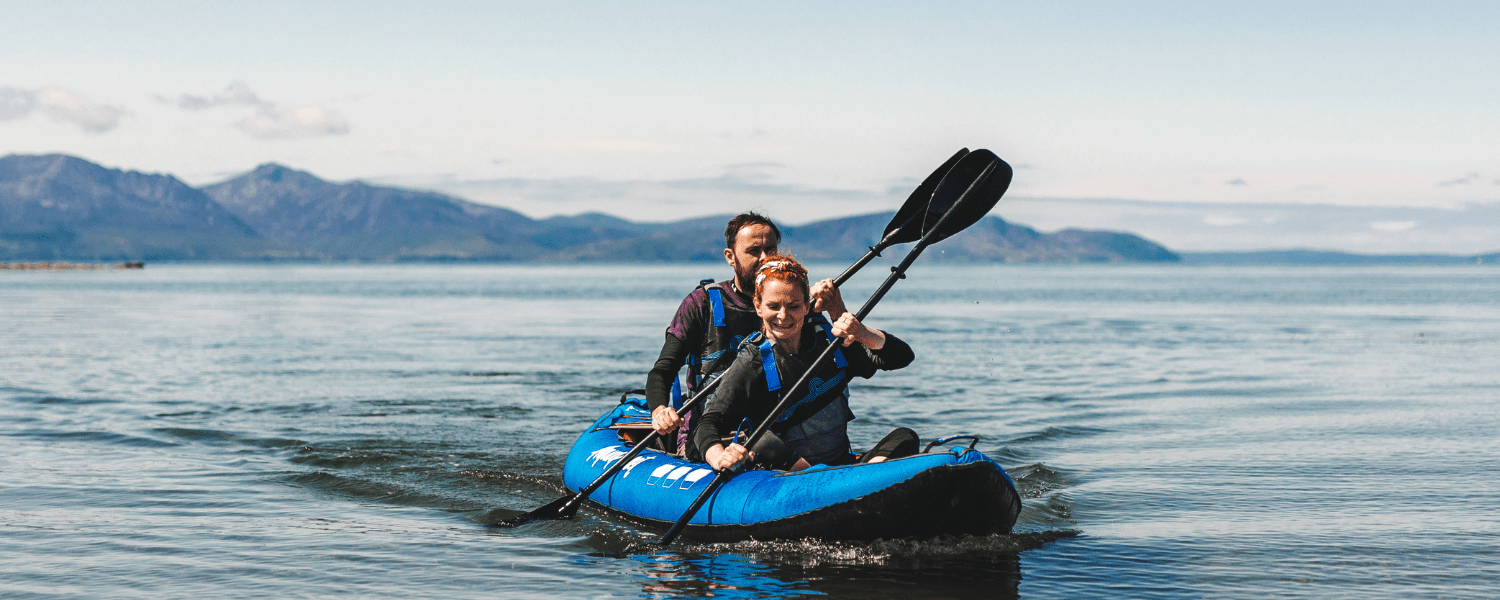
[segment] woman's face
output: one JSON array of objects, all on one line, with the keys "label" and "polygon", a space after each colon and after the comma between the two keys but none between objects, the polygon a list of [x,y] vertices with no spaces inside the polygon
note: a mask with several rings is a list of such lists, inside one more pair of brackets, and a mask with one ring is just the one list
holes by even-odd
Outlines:
[{"label": "woman's face", "polygon": [[796,344],[800,337],[801,329],[809,311],[805,295],[799,286],[779,280],[769,280],[762,285],[761,292],[755,303],[757,313],[763,321],[763,327],[767,335],[778,342]]}]

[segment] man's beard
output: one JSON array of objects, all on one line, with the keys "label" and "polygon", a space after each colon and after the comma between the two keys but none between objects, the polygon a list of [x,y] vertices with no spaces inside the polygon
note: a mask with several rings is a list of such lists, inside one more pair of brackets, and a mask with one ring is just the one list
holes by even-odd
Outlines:
[{"label": "man's beard", "polygon": [[741,276],[741,263],[737,256],[733,266],[735,274],[735,285],[742,288],[741,283],[748,285],[749,289],[740,289],[740,293],[749,294],[753,292],[755,274],[759,267],[760,260],[756,260],[751,264],[747,273]]}]

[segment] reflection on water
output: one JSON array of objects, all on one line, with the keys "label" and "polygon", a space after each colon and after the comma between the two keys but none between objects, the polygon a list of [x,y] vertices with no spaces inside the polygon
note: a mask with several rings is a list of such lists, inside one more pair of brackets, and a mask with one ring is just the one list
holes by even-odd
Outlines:
[{"label": "reflection on water", "polygon": [[[1204,597],[1319,596],[1488,598],[1500,590],[1500,435],[1500,362],[1500,270],[1484,267],[922,266],[896,287],[869,320],[911,342],[919,358],[910,368],[855,383],[852,441],[865,446],[899,425],[913,427],[926,439],[967,432],[1010,470],[1025,505],[1015,534],[849,544],[801,540],[653,547],[657,534],[588,506],[573,519],[499,530],[483,526],[560,497],[562,460],[573,439],[626,390],[640,387],[672,310],[696,281],[723,266],[165,266],[134,272],[0,273],[0,561],[5,597],[312,596],[556,597]],[[876,275],[852,280],[845,294],[861,299],[880,279]]]},{"label": "reflection on water", "polygon": [[810,540],[758,542],[695,546],[660,551],[640,543],[625,551],[591,553],[577,560],[606,569],[621,569],[641,579],[642,596],[785,597],[807,595],[872,598],[966,598],[983,589],[985,597],[1018,598],[1022,552],[1075,534],[1063,531],[1003,535],[950,537],[927,540],[898,540],[867,543],[841,543]]}]

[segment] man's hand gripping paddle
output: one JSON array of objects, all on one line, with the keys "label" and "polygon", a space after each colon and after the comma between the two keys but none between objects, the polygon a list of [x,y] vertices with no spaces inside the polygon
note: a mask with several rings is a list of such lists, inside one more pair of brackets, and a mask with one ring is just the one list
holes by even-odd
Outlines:
[{"label": "man's hand gripping paddle", "polygon": [[[1013,173],[1011,167],[988,150],[981,150],[954,157],[960,159],[944,176],[924,211],[914,212],[893,231],[889,227],[882,243],[890,240],[907,241],[908,230],[920,230],[919,241],[855,315],[862,322],[872,309],[905,273],[908,268],[928,245],[943,240],[975,223],[991,210],[1008,187]],[[744,442],[743,447],[752,447],[805,387],[817,365],[828,359],[840,344],[831,343],[810,365],[806,372],[791,386],[786,388],[779,403]],[[658,543],[663,546],[670,544],[715,491],[734,475],[734,470],[727,469],[719,472],[683,515],[664,535]],[[905,205],[897,217],[898,221],[906,210]],[[909,227],[918,221],[921,227]],[[868,256],[855,266],[862,266]]]},{"label": "man's hand gripping paddle", "polygon": [[[921,237],[923,225],[932,198],[947,174],[970,152],[966,149],[961,149],[924,180],[910,196],[888,225],[881,241],[834,280],[835,287],[844,283],[870,261],[891,245],[913,241]],[[532,521],[571,518],[590,495],[635,458],[661,435],[653,430],[591,483],[576,494],[565,496],[532,511],[495,523],[495,527],[515,527]],[[696,393],[676,411],[681,418],[692,410],[716,389],[721,379],[715,378]],[[737,352],[726,352],[704,369],[705,374],[716,372],[733,360]]]}]

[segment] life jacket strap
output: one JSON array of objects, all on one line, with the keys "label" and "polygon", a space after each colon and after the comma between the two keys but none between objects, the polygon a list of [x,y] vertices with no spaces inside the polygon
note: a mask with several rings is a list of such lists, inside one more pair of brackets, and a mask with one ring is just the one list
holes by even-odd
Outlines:
[{"label": "life jacket strap", "polygon": [[[819,323],[817,326],[825,335],[830,345],[837,345],[841,343],[831,332],[831,327],[826,323]],[[848,364],[840,348],[836,348],[834,353],[835,363],[838,368],[846,368]]]},{"label": "life jacket strap", "polygon": [[[701,279],[698,286],[703,288],[709,293],[710,301],[715,317],[715,326],[723,326],[722,307],[722,298],[717,294],[718,290],[711,286],[715,283],[715,279]],[[687,387],[695,389],[700,385],[698,369],[705,361],[696,353],[691,353],[686,358],[686,363],[689,367],[687,377]]]},{"label": "life jacket strap", "polygon": [[766,379],[768,391],[778,391],[781,387],[779,373],[777,369],[772,343],[770,339],[766,339],[759,344],[759,351]]},{"label": "life jacket strap", "polygon": [[716,327],[725,327],[725,310],[722,295],[722,291],[716,286],[706,288],[709,298],[713,316],[713,325]]}]

